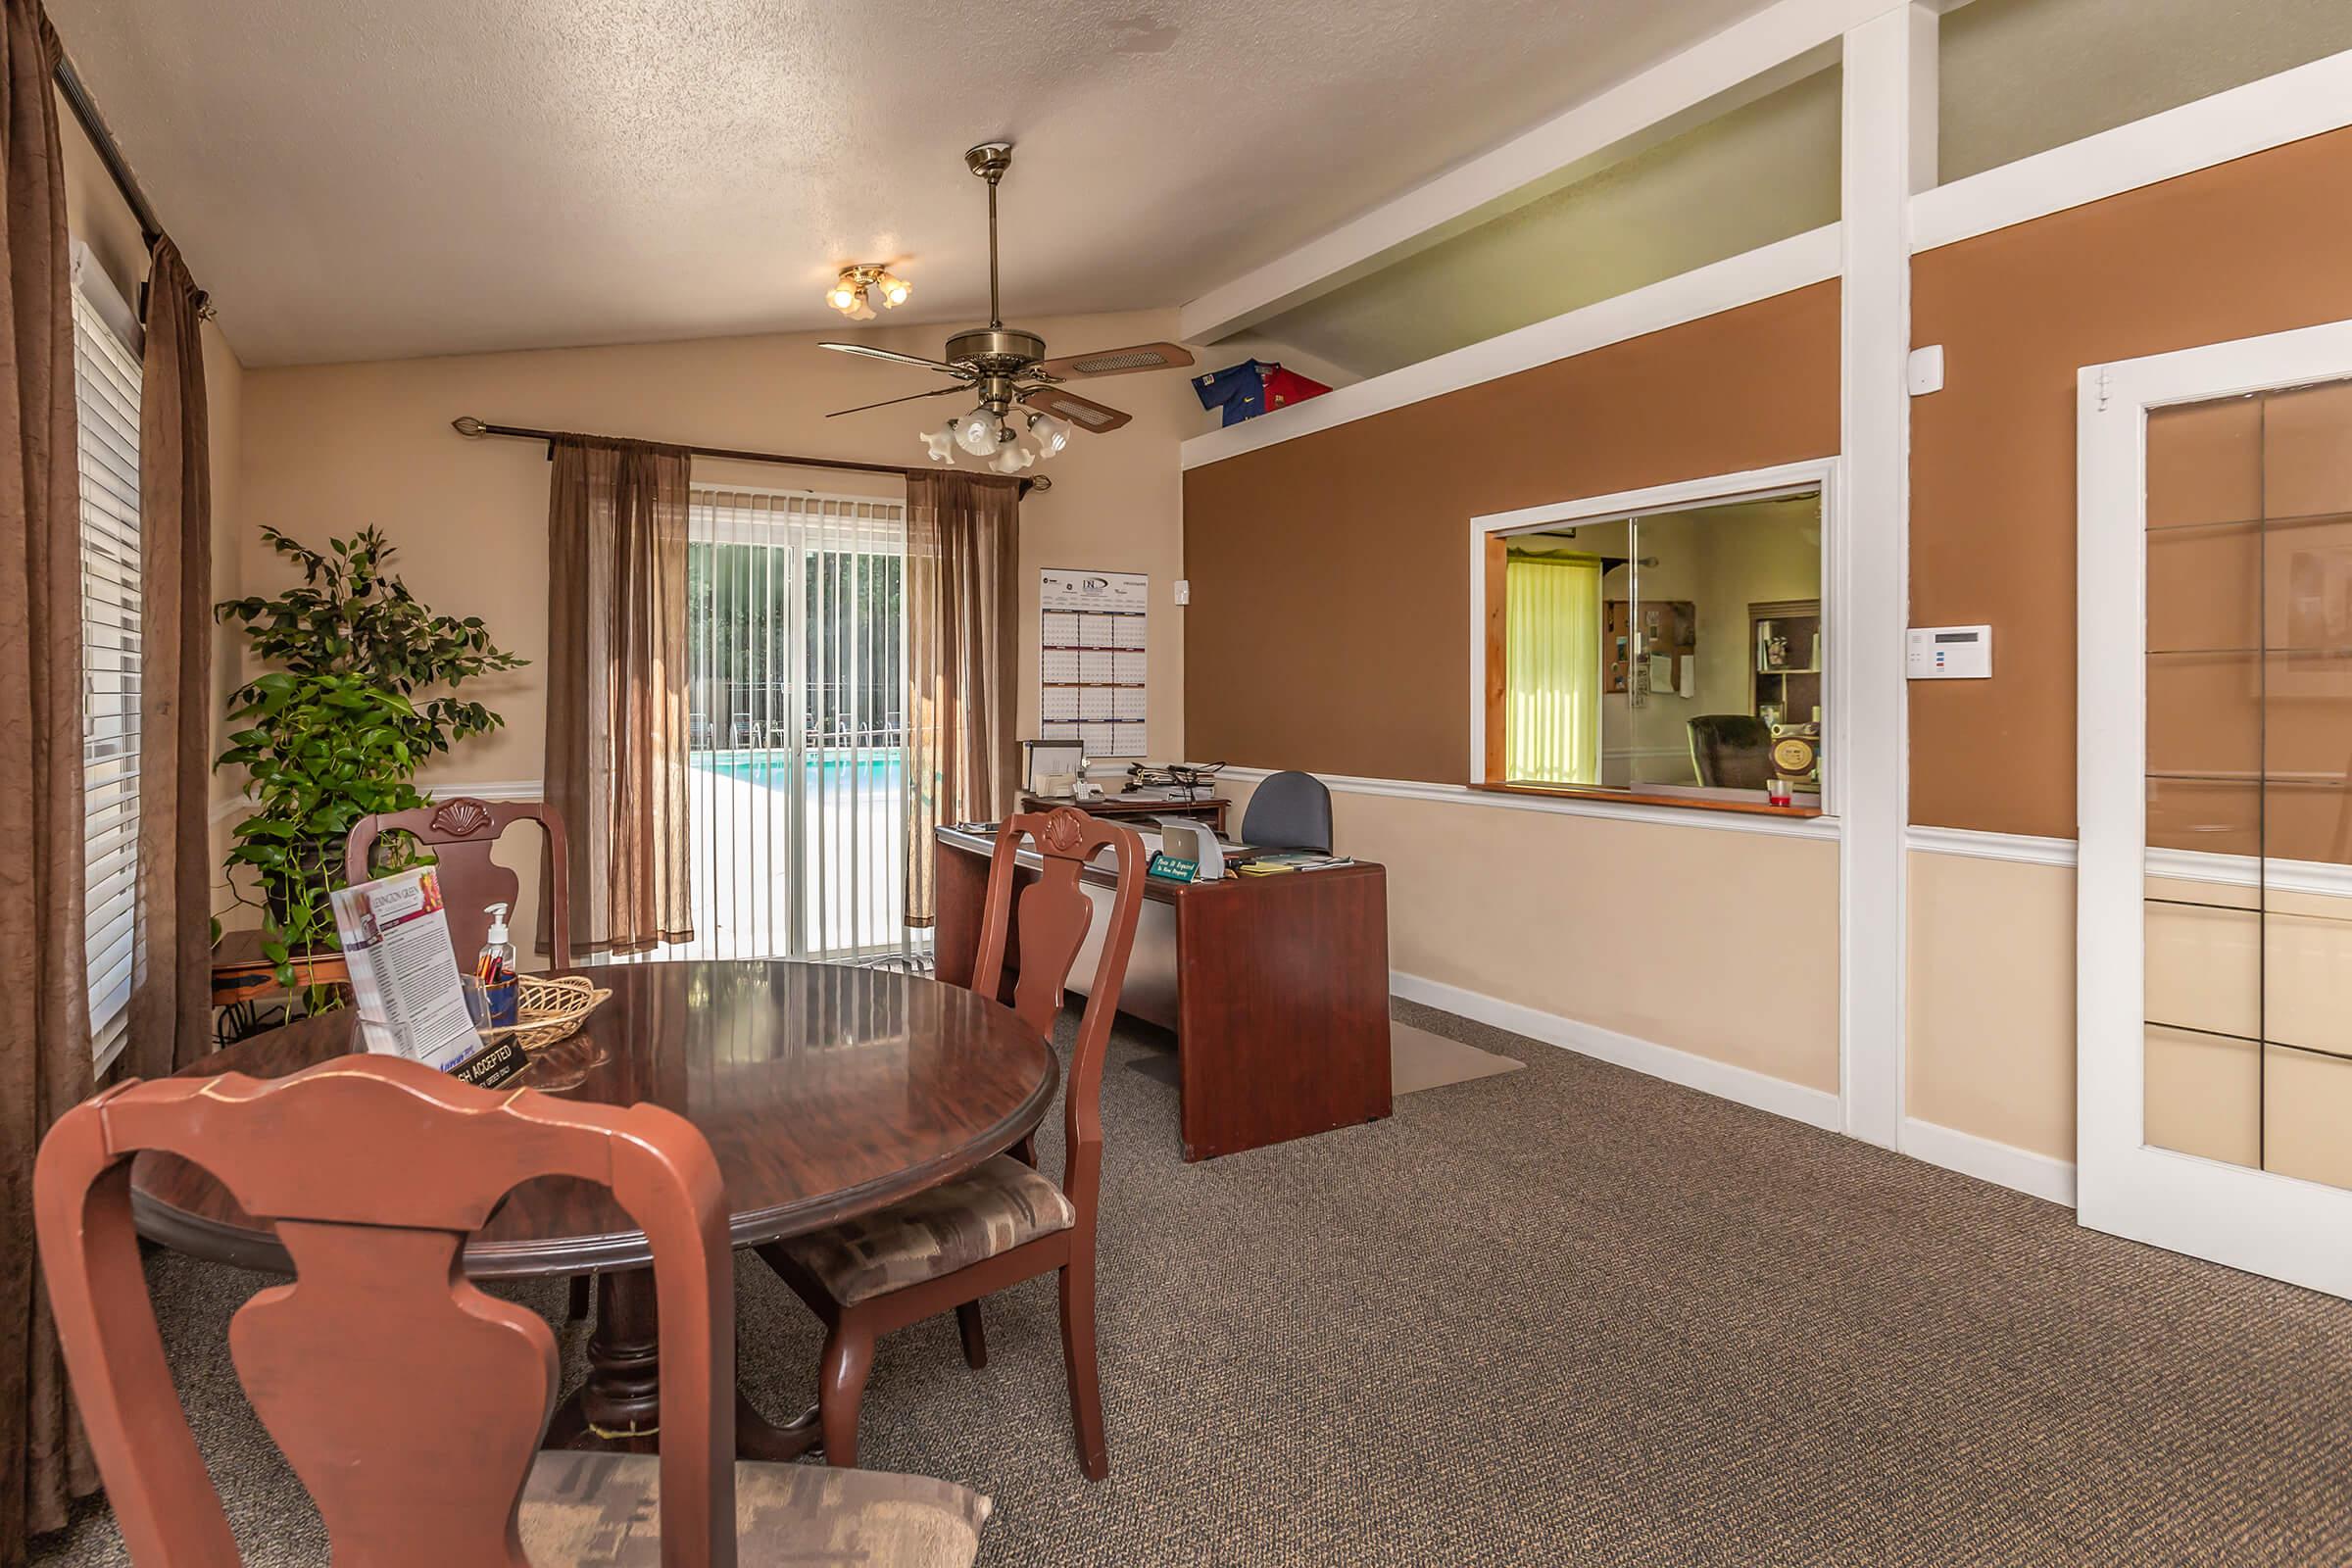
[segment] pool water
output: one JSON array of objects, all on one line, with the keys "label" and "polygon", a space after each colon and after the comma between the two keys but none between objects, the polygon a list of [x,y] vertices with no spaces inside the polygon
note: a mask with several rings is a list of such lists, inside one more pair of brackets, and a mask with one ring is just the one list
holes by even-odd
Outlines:
[{"label": "pool water", "polygon": [[[903,756],[898,747],[860,752],[856,757],[838,754],[804,759],[800,769],[803,787],[814,785],[821,773],[825,788],[853,785],[862,789],[897,788],[903,775]],[[692,765],[697,769],[779,790],[793,786],[791,754],[781,750],[745,750],[697,751],[691,755]]]}]

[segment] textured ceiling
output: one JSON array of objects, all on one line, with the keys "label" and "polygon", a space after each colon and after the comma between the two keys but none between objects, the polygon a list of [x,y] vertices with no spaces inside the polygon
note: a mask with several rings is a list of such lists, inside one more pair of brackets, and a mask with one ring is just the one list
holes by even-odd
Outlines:
[{"label": "textured ceiling", "polygon": [[985,8],[710,0],[50,0],[49,11],[140,176],[248,364],[312,362],[803,328],[837,321],[819,297],[834,269],[851,260],[899,262],[917,293],[901,319],[958,321],[985,313],[984,197],[958,157],[967,144],[1003,134],[1020,145],[1004,189],[1007,316],[1172,306],[1758,9],[1762,0],[1131,0],[1110,4],[1009,0]]}]

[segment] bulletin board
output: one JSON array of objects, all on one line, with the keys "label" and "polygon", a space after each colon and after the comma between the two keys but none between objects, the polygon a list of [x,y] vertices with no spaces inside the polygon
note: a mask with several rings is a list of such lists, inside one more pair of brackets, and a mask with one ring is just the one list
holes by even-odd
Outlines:
[{"label": "bulletin board", "polygon": [[1080,741],[1089,759],[1140,759],[1148,756],[1147,706],[1149,574],[1043,568],[1040,586],[1041,739]]}]

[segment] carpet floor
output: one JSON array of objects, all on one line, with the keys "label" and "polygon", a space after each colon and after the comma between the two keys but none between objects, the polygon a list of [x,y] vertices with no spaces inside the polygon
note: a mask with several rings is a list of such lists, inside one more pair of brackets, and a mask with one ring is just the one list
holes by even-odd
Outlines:
[{"label": "carpet floor", "polygon": [[[2352,1304],[2078,1229],[2067,1210],[1595,1061],[1400,1003],[1399,1018],[1526,1061],[1529,1069],[1411,1096],[1387,1122],[1188,1167],[1178,1160],[1175,1091],[1154,1068],[1168,1047],[1141,1030],[1116,1036],[1106,1080],[1101,1326],[1112,1476],[1088,1486],[1071,1450],[1052,1281],[1032,1282],[988,1301],[991,1365],[971,1372],[945,1316],[884,1341],[864,1407],[863,1462],[961,1480],[996,1498],[982,1562],[993,1565],[1586,1565],[2337,1564],[2352,1553]],[[262,1279],[164,1253],[150,1269],[176,1378],[251,1565],[324,1562],[318,1517],[243,1400],[225,1350],[225,1321]],[[737,1270],[744,1385],[773,1414],[796,1412],[810,1398],[820,1334],[757,1259]],[[125,1561],[106,1507],[95,1501],[34,1553],[40,1563],[95,1565]],[[560,1317],[560,1286],[514,1293]],[[1058,1170],[1058,1114],[1049,1119],[1042,1163]]]}]

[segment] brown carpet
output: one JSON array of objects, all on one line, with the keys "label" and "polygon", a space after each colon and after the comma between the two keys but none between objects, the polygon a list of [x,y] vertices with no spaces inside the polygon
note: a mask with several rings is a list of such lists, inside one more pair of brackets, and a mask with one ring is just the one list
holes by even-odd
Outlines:
[{"label": "brown carpet", "polygon": [[[1399,1004],[1399,1017],[1526,1060],[1529,1070],[1411,1096],[1390,1122],[1192,1167],[1177,1160],[1174,1091],[1147,1070],[1106,1073],[1107,1162],[1102,1315],[1112,1478],[1087,1486],[1070,1449],[1051,1282],[1034,1282],[990,1301],[991,1366],[968,1371],[945,1317],[884,1341],[865,1411],[865,1462],[966,1481],[997,1499],[982,1561],[994,1565],[1593,1565],[2333,1564],[2352,1559],[2352,1305],[2077,1229],[2066,1210],[1585,1058]],[[152,1268],[174,1364],[251,1564],[323,1563],[316,1519],[236,1391],[221,1333],[256,1278],[165,1255]],[[819,1335],[756,1260],[739,1269],[743,1369],[754,1396],[783,1413],[809,1397]],[[93,1506],[37,1560],[100,1565],[123,1560],[103,1506]],[[1137,1067],[1166,1048],[1140,1036],[1116,1041],[1113,1060]],[[526,1298],[556,1313],[561,1291]]]}]

